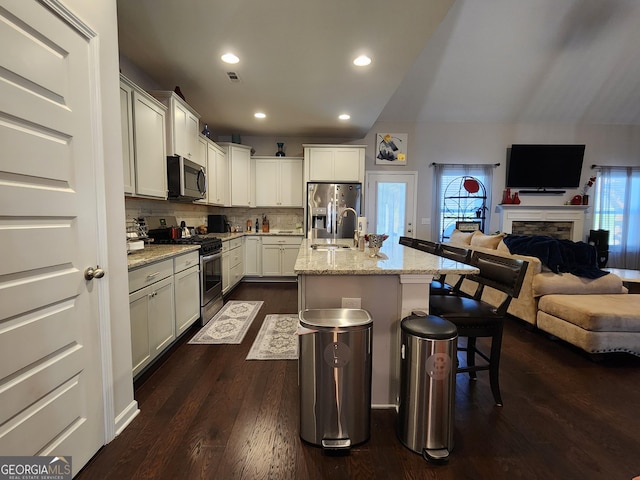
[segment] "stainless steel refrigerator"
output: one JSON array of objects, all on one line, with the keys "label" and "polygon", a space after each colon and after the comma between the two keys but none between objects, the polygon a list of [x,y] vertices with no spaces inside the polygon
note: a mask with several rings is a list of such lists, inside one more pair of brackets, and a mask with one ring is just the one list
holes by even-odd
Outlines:
[{"label": "stainless steel refrigerator", "polygon": [[346,184],[328,183],[307,183],[307,196],[306,229],[308,238],[353,238],[357,223],[357,217],[361,215],[361,183]]}]

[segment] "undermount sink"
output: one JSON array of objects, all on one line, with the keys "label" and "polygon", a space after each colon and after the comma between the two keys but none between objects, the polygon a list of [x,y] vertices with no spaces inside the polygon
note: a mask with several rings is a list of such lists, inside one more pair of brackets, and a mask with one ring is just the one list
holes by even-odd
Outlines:
[{"label": "undermount sink", "polygon": [[352,248],[350,246],[345,244],[326,243],[323,243],[319,244],[311,244],[311,248],[315,250],[333,250],[348,249]]},{"label": "undermount sink", "polygon": [[279,230],[278,233],[294,233],[294,231],[292,230]]}]

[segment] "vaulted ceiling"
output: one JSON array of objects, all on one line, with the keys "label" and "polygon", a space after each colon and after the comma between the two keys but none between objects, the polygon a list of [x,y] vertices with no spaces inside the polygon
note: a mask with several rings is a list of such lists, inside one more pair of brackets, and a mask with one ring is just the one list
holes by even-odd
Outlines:
[{"label": "vaulted ceiling", "polygon": [[[120,52],[164,89],[178,87],[216,134],[272,135],[363,138],[375,122],[484,122],[501,123],[534,122],[639,125],[640,115],[640,2],[631,0],[398,0],[389,3],[378,0],[135,0],[118,0],[118,13]],[[363,52],[374,60],[368,67],[355,67],[351,60]],[[219,57],[228,50],[241,57],[238,65],[223,64]],[[240,81],[232,82],[226,73],[235,71]],[[253,113],[262,110],[268,118],[255,119]],[[349,121],[337,120],[340,113],[351,114]]]}]

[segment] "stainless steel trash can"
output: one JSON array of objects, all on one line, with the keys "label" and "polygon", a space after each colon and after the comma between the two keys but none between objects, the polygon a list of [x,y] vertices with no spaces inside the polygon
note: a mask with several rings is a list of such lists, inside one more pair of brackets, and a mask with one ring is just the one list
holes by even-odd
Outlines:
[{"label": "stainless steel trash can", "polygon": [[300,437],[305,441],[321,447],[327,452],[348,452],[351,446],[368,441],[370,434],[371,384],[372,318],[367,311],[359,309],[307,309],[299,313],[300,324],[298,373],[300,402]]},{"label": "stainless steel trash can", "polygon": [[423,455],[425,460],[436,463],[446,463],[454,444],[454,423],[455,383],[457,364],[457,329],[454,324],[440,317],[416,312],[401,321],[401,365],[400,394],[398,416],[398,436],[402,443],[410,449]]}]

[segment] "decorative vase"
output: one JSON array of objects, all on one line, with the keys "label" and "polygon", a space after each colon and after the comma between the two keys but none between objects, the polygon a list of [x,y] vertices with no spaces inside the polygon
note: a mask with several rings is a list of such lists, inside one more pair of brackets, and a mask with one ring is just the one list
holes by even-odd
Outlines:
[{"label": "decorative vase", "polygon": [[204,128],[201,133],[206,137],[209,138],[211,138],[211,133],[209,129],[207,124],[205,124]]},{"label": "decorative vase", "polygon": [[589,195],[585,194],[582,197],[582,205],[588,205],[589,203]]},{"label": "decorative vase", "polygon": [[519,197],[519,193],[517,192],[515,192],[513,196],[512,202],[510,203],[517,205],[521,203],[521,201]]},{"label": "decorative vase", "polygon": [[506,188],[508,189],[505,189],[503,195],[502,204],[511,204],[512,202],[510,188]]},{"label": "decorative vase", "polygon": [[379,257],[379,251],[383,243],[387,236],[383,234],[368,234],[367,236],[369,244],[370,253],[370,257]]},{"label": "decorative vase", "polygon": [[277,145],[278,149],[275,155],[275,156],[280,157],[284,157],[285,155],[283,148],[284,147],[284,143],[282,142],[277,142]]}]

